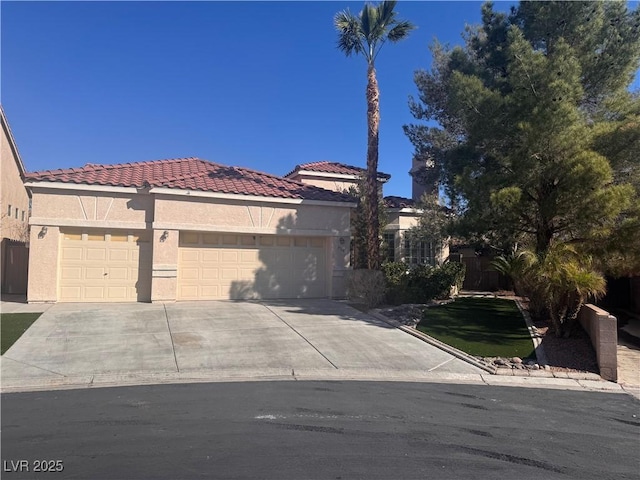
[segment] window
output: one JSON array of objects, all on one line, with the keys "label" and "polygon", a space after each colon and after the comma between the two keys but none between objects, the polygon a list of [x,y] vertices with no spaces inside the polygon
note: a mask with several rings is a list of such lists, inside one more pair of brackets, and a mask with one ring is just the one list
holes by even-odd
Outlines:
[{"label": "window", "polygon": [[21,218],[24,223],[25,220],[25,212],[26,211],[22,210],[21,215],[22,218]]},{"label": "window", "polygon": [[419,240],[413,240],[405,237],[404,244],[404,261],[409,264],[413,265],[420,264],[425,264],[435,266],[435,254],[432,242],[430,242]]},{"label": "window", "polygon": [[12,206],[9,204],[8,207],[7,214],[10,218],[12,211]]},{"label": "window", "polygon": [[198,244],[199,238],[199,237],[198,233],[192,232],[180,232],[180,242],[183,244]]},{"label": "window", "polygon": [[18,219],[19,210],[16,206],[15,209],[15,219]]},{"label": "window", "polygon": [[395,232],[384,232],[383,235],[382,256],[383,262],[391,262],[395,261]]}]

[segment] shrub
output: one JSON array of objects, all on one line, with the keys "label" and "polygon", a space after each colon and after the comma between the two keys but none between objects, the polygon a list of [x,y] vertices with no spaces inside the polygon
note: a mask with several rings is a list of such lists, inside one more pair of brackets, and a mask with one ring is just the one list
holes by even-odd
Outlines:
[{"label": "shrub", "polygon": [[449,298],[451,294],[452,287],[461,288],[464,279],[465,267],[460,263],[449,262],[437,267],[422,265],[409,266],[401,262],[383,264],[383,271],[387,286],[387,301],[392,304],[407,303],[427,303],[433,299]]},{"label": "shrub", "polygon": [[391,304],[402,304],[405,296],[406,284],[406,275],[408,274],[409,266],[402,262],[384,262],[381,268],[386,284],[386,301]]},{"label": "shrub", "polygon": [[368,308],[372,308],[383,303],[385,296],[385,279],[383,273],[377,270],[357,269],[347,273],[346,279],[347,291],[347,297],[352,300],[358,300],[363,302]]}]

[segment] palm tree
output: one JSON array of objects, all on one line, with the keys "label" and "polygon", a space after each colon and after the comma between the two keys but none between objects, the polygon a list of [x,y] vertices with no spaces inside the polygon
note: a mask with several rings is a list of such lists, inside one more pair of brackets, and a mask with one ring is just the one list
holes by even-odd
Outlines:
[{"label": "palm tree", "polygon": [[367,158],[367,170],[365,186],[367,229],[367,264],[369,269],[379,269],[380,263],[379,219],[378,214],[378,184],[377,180],[379,131],[379,90],[376,77],[375,60],[380,50],[386,41],[394,43],[406,38],[411,30],[415,28],[410,22],[398,20],[394,8],[397,1],[384,1],[376,5],[366,4],[358,16],[351,14],[349,10],[339,12],[335,15],[334,24],[338,32],[338,48],[348,56],[352,54],[362,54],[367,62],[367,86],[366,90],[368,135]]}]

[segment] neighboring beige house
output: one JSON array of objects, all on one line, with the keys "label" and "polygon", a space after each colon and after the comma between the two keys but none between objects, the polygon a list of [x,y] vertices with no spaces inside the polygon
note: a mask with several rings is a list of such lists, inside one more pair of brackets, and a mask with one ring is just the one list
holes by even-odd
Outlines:
[{"label": "neighboring beige house", "polygon": [[265,298],[338,297],[344,296],[344,273],[349,267],[350,212],[355,205],[348,195],[249,169],[227,166],[195,158],[176,159],[113,165],[88,164],[84,167],[27,173],[25,184],[33,194],[31,225],[28,302],[117,302]]},{"label": "neighboring beige house", "polygon": [[[403,261],[410,264],[428,264],[433,265],[442,263],[449,257],[449,250],[447,242],[437,246],[425,241],[414,242],[407,238],[406,231],[417,225],[421,212],[416,206],[416,201],[429,190],[414,180],[412,186],[412,199],[394,196],[384,197],[384,202],[387,209],[387,224],[383,230],[383,255],[385,260],[394,261]],[[320,161],[298,165],[286,177],[335,191],[345,191],[356,185],[359,180],[367,171],[363,168],[327,161]],[[389,174],[379,172],[378,179],[382,195],[383,184],[391,178]],[[414,160],[412,171],[420,169]]]},{"label": "neighboring beige house", "polygon": [[422,240],[416,241],[409,238],[406,234],[409,229],[418,225],[422,211],[416,207],[416,200],[395,196],[388,196],[383,198],[387,211],[387,223],[383,232],[383,254],[385,260],[394,261],[401,261],[413,265],[419,264],[438,265],[444,263],[449,256],[449,242],[445,239],[439,244]]},{"label": "neighboring beige house", "polygon": [[[362,168],[329,161],[318,161],[297,165],[292,171],[285,175],[286,178],[338,192],[347,192],[352,188],[356,188],[366,171]],[[381,196],[382,194],[382,187],[391,177],[389,174],[378,172],[378,182]]]},{"label": "neighboring beige house", "polygon": [[3,293],[13,293],[22,294],[26,293],[27,273],[27,254],[26,243],[28,239],[28,224],[30,196],[23,184],[25,169],[3,109],[0,106],[0,122],[2,126],[1,154],[0,217],[0,235],[1,239],[0,260],[0,284]]}]

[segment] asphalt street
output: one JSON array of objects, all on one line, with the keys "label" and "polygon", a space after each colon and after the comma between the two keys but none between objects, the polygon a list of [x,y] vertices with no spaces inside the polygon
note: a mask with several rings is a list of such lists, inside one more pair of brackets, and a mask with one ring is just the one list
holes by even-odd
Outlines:
[{"label": "asphalt street", "polygon": [[[164,385],[4,394],[2,398],[2,478],[97,479],[261,478],[266,479],[537,479],[638,479],[640,468],[640,402],[627,394],[450,384],[382,382],[305,382],[301,381]],[[33,472],[36,468],[54,470],[47,473]]]}]

